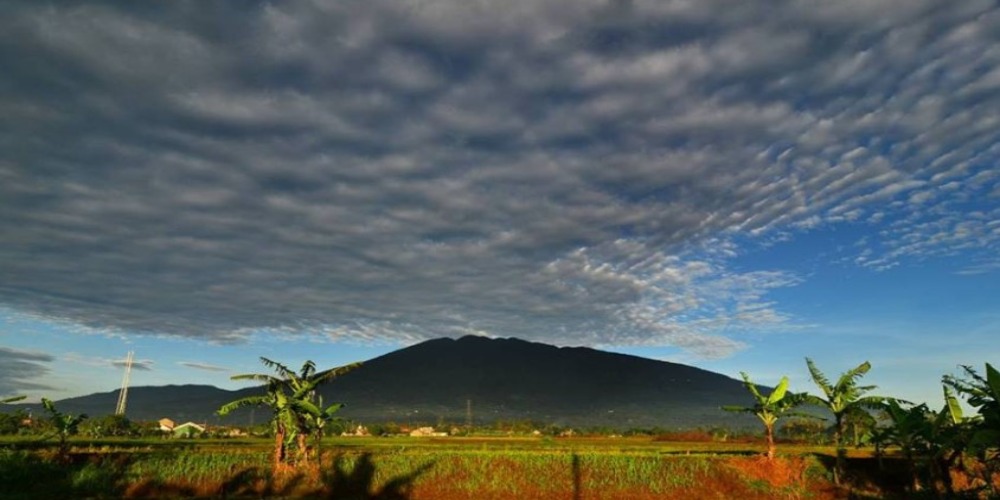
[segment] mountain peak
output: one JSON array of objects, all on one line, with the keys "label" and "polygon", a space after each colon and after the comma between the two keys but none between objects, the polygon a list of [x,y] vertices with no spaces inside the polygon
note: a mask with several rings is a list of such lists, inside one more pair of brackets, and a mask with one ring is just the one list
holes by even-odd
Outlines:
[{"label": "mountain peak", "polygon": [[[516,418],[549,421],[608,424],[607,419],[625,418],[632,425],[656,425],[693,419],[700,424],[725,417],[718,409],[721,405],[747,403],[742,383],[725,376],[694,367],[583,347],[559,347],[512,337],[502,338],[468,335],[455,339],[434,339],[367,361],[361,368],[334,381],[322,390],[324,397],[349,403],[344,413],[357,418],[390,420],[411,411],[464,421],[466,405],[469,400],[494,418]],[[677,411],[682,408],[698,408],[686,415]]]}]

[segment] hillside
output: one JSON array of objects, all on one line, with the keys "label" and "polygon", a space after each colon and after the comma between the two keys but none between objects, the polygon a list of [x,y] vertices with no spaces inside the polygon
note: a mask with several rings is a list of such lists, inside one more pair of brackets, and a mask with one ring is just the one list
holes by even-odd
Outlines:
[{"label": "hillside", "polygon": [[493,339],[470,336],[456,340],[445,338],[428,341],[370,360],[360,369],[332,382],[321,391],[326,401],[342,401],[348,404],[342,414],[364,420],[394,420],[398,422],[416,419],[464,422],[467,401],[471,401],[474,419],[479,422],[501,419],[530,419],[548,423],[579,425],[650,426],[696,426],[711,422],[732,421],[733,417],[720,411],[719,405],[747,403],[747,394],[741,383],[723,375],[684,365],[584,348],[559,347],[513,339]]},{"label": "hillside", "polygon": [[[342,417],[368,422],[391,421],[403,424],[465,423],[469,406],[476,425],[514,419],[578,426],[647,427],[694,427],[716,425],[745,425],[749,421],[720,411],[719,406],[750,402],[741,382],[719,374],[689,366],[579,347],[560,347],[514,339],[494,339],[470,336],[457,339],[434,339],[366,361],[362,367],[324,386],[320,392],[325,402],[346,402]],[[259,392],[258,388],[228,391],[209,386],[136,387],[130,389],[128,415],[134,419],[169,419],[219,422],[212,413],[225,402]],[[66,411],[102,415],[114,409],[117,390],[59,401],[58,406]],[[251,418],[249,410],[229,417],[224,421],[244,423]],[[259,423],[267,417],[261,409],[253,417]],[[327,366],[320,355],[314,359],[320,367]]]}]

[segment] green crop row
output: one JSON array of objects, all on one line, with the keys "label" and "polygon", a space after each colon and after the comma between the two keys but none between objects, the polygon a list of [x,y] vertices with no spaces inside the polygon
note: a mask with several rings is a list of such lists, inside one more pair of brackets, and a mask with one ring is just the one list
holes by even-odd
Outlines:
[{"label": "green crop row", "polygon": [[[500,450],[419,448],[369,451],[351,449],[326,452],[318,472],[297,485],[298,492],[325,492],[359,488],[369,493],[404,487],[426,492],[413,498],[464,497],[512,498],[521,497],[559,497],[571,492],[602,492],[610,495],[647,497],[696,490],[718,475],[734,457],[699,455],[683,456],[612,450],[576,452],[569,450]],[[78,496],[101,497],[129,496],[136,485],[155,485],[138,496],[154,494],[157,489],[169,487],[175,496],[214,494],[227,488],[245,492],[258,491],[271,478],[268,454],[237,446],[231,449],[163,451],[131,453],[75,453],[65,462],[35,451],[0,451],[0,474],[6,479],[0,487],[0,498],[26,498]],[[747,478],[744,486],[749,491],[761,491],[759,480]]]}]

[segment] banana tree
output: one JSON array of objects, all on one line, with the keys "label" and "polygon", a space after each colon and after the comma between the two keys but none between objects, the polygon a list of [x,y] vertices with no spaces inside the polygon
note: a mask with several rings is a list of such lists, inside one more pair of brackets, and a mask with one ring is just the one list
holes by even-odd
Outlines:
[{"label": "banana tree", "polygon": [[[49,413],[51,422],[54,428],[53,435],[59,439],[59,456],[64,459],[67,457],[68,449],[68,438],[78,432],[79,425],[89,417],[85,414],[74,415],[61,413],[52,401],[43,397],[41,401],[44,409]],[[53,436],[47,436],[46,438]]]},{"label": "banana tree", "polygon": [[848,415],[860,411],[874,410],[882,408],[887,398],[879,396],[864,395],[877,387],[873,385],[865,386],[859,386],[857,381],[871,369],[871,364],[866,361],[853,369],[842,374],[836,384],[831,384],[824,374],[817,368],[811,359],[806,358],[807,365],[813,380],[823,393],[822,397],[811,395],[806,395],[806,402],[826,409],[832,413],[834,418],[834,441],[837,447],[836,464],[834,470],[834,482],[839,485],[844,470],[846,451],[844,439],[845,435],[845,420]]},{"label": "banana tree", "polygon": [[911,475],[911,491],[920,491],[920,484],[917,466],[917,457],[927,451],[932,418],[930,411],[926,404],[904,408],[896,401],[890,399],[886,405],[885,412],[888,416],[891,424],[888,435],[888,443],[898,445]]},{"label": "banana tree", "polygon": [[965,417],[959,400],[950,387],[945,385],[943,391],[945,405],[935,414],[930,426],[929,440],[931,455],[931,472],[942,481],[946,488],[946,493],[950,496],[954,494],[950,470],[961,458],[970,437],[971,421]]},{"label": "banana tree", "polygon": [[970,451],[980,453],[991,448],[1000,447],[1000,372],[990,364],[986,363],[986,377],[982,376],[969,366],[962,366],[968,378],[963,379],[948,375],[943,378],[944,385],[952,388],[959,394],[964,396],[969,405],[976,409],[978,413],[978,422],[970,443]]},{"label": "banana tree", "polygon": [[870,442],[872,437],[873,431],[878,422],[874,415],[869,411],[863,408],[856,408],[844,415],[844,425],[845,433],[844,437],[845,443],[849,443],[857,449]]},{"label": "banana tree", "polygon": [[964,443],[966,451],[978,458],[984,466],[984,479],[991,489],[992,495],[1000,497],[1000,492],[991,478],[996,472],[1000,471],[1000,456],[995,452],[1000,446],[1000,372],[989,363],[985,363],[986,375],[982,376],[969,366],[962,366],[967,378],[945,375],[942,382],[965,398],[966,402],[977,410],[977,415],[968,421],[967,441]]},{"label": "banana tree", "polygon": [[776,422],[783,416],[815,417],[811,415],[790,411],[804,402],[804,395],[788,392],[789,379],[784,375],[779,383],[772,392],[766,395],[762,394],[757,385],[753,383],[746,373],[741,372],[744,384],[755,400],[754,405],[747,407],[731,405],[721,407],[726,411],[753,414],[764,424],[767,447],[767,460],[773,460],[776,452],[776,447],[774,437],[774,430]]},{"label": "banana tree", "polygon": [[935,477],[941,480],[949,494],[953,493],[949,469],[960,455],[965,439],[964,417],[960,404],[948,386],[944,386],[944,407],[936,412],[930,410],[927,404],[913,405],[906,408],[895,399],[888,399],[885,406],[885,413],[891,425],[886,429],[886,444],[893,444],[899,447],[911,475],[911,491],[921,490],[919,471],[922,465]]},{"label": "banana tree", "polygon": [[[337,419],[335,415],[343,406],[342,402],[326,406],[323,405],[322,396],[319,396],[316,404],[309,403],[303,406],[308,423],[307,424],[311,430],[315,445],[318,454],[320,444],[327,424]],[[302,448],[300,443],[300,450]]]},{"label": "banana tree", "polygon": [[305,465],[308,461],[308,451],[307,436],[319,432],[322,427],[320,423],[331,418],[342,405],[338,403],[322,408],[315,403],[315,392],[318,386],[357,367],[359,362],[318,372],[315,363],[307,360],[297,373],[283,364],[261,357],[261,363],[275,371],[277,375],[265,374],[246,374],[233,376],[231,380],[247,380],[264,382],[265,394],[246,397],[223,405],[217,412],[220,416],[224,416],[239,408],[261,406],[268,406],[273,414],[271,422],[275,437],[275,445],[273,459],[275,471],[294,462],[287,450],[294,445],[297,446],[296,463]]}]

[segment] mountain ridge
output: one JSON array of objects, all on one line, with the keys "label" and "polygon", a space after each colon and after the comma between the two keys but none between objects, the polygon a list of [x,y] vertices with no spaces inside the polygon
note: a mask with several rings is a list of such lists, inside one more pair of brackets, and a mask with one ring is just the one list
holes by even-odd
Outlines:
[{"label": "mountain ridge", "polygon": [[[742,382],[717,373],[691,366],[584,347],[556,346],[514,338],[494,338],[467,336],[459,338],[438,338],[415,344],[365,361],[360,367],[326,384],[317,391],[325,402],[345,402],[339,416],[356,421],[439,424],[465,424],[471,406],[473,420],[478,426],[498,421],[529,420],[543,424],[624,428],[655,426],[681,428],[719,425],[744,426],[748,420],[719,410],[724,405],[751,403]],[[221,420],[213,412],[224,403],[261,392],[260,386],[231,391],[207,385],[189,385],[143,386],[130,387],[128,417],[142,420],[169,419],[241,424],[253,419],[248,409]],[[98,415],[110,413],[117,399],[118,390],[59,400],[60,410]],[[314,359],[321,369],[325,367],[321,355]]]}]

